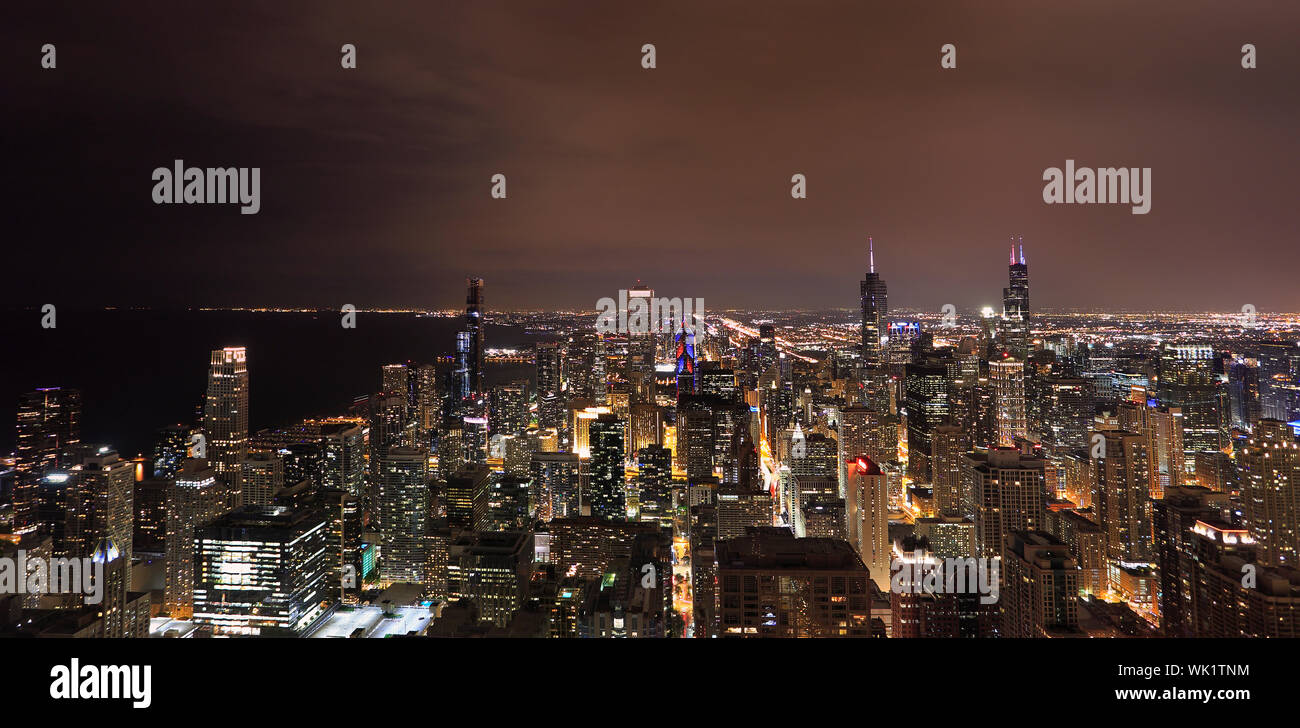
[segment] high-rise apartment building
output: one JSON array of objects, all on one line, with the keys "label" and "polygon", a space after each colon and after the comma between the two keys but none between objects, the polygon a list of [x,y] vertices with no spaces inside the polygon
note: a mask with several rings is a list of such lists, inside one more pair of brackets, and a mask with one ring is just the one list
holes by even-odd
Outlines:
[{"label": "high-rise apartment building", "polygon": [[382,562],[380,568],[380,581],[423,583],[426,577],[425,569],[427,560],[427,531],[430,512],[430,486],[428,472],[428,452],[425,448],[393,447],[377,463],[377,499]]},{"label": "high-rise apartment building", "polygon": [[969,511],[973,513],[976,532],[977,557],[992,558],[1001,555],[1007,534],[1012,531],[1039,530],[1045,528],[1045,461],[1012,448],[993,448],[985,452],[968,453],[962,460],[963,497],[970,497]]},{"label": "high-rise apartment building", "polygon": [[1084,635],[1079,629],[1078,567],[1067,546],[1051,534],[1040,531],[1011,530],[1007,534],[1002,560],[1003,584],[1000,597],[1002,606],[1001,636],[1013,638],[1079,637]]},{"label": "high-rise apartment building", "polygon": [[1237,458],[1238,478],[1244,513],[1244,524],[1258,544],[1259,562],[1273,566],[1300,567],[1300,441],[1286,423],[1270,418],[1261,419]]},{"label": "high-rise apartment building", "polygon": [[203,459],[189,459],[182,466],[168,492],[165,567],[165,587],[164,610],[172,619],[190,619],[193,615],[195,544],[195,531],[220,516],[226,509],[227,488],[218,480],[216,470]]},{"label": "high-rise apartment building", "polygon": [[961,504],[961,463],[965,453],[971,449],[970,437],[962,428],[951,425],[944,425],[936,428],[931,437],[931,450],[932,489],[936,512],[942,516],[973,515],[964,513]]},{"label": "high-rise apartment building", "polygon": [[1099,432],[1105,441],[1095,469],[1096,481],[1094,505],[1098,514],[1100,523],[1107,533],[1108,557],[1115,562],[1145,563],[1152,560],[1150,494],[1150,458],[1145,435],[1122,430]]},{"label": "high-rise apartment building", "polygon": [[864,455],[858,455],[848,469],[845,496],[845,504],[849,541],[857,551],[875,583],[883,590],[889,589],[891,551],[888,529],[888,508],[889,502],[886,477],[879,466]]},{"label": "high-rise apartment building", "polygon": [[1014,445],[1016,438],[1027,437],[1028,422],[1025,395],[1024,364],[1023,360],[1008,357],[989,362],[990,382],[992,388],[995,423],[998,447],[1009,447]]},{"label": "high-rise apartment building", "polygon": [[278,454],[266,452],[253,452],[241,460],[236,471],[237,483],[242,505],[270,505],[278,491],[285,487],[285,462]]}]

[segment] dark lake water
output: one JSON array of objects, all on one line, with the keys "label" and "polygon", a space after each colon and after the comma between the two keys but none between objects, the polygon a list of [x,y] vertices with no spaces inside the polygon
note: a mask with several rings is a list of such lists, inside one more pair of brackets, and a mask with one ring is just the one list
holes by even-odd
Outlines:
[{"label": "dark lake water", "polygon": [[[399,314],[358,313],[356,329],[342,329],[339,314],[179,311],[59,311],[56,329],[41,329],[38,311],[5,312],[0,329],[0,452],[11,453],[15,445],[16,404],[20,394],[38,387],[65,386],[83,390],[82,440],[112,444],[126,457],[151,450],[154,430],[169,424],[193,422],[204,399],[209,351],[226,346],[245,346],[248,350],[251,430],[287,425],[308,416],[342,414],[355,398],[378,390],[382,364],[405,362],[429,363],[454,351],[455,332],[463,327],[462,319]],[[531,345],[535,338],[516,327],[487,325],[485,334],[488,347]],[[532,366],[489,365],[485,374],[488,384],[534,376]]]}]

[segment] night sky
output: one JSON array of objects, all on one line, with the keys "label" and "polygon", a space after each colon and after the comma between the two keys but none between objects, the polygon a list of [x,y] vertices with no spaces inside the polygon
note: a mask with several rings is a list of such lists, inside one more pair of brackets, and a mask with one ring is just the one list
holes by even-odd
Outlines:
[{"label": "night sky", "polygon": [[[439,2],[276,2],[164,3],[27,3],[6,8],[0,34],[3,175],[4,305],[265,305],[458,307],[467,274],[485,277],[488,309],[594,308],[596,300],[643,278],[663,295],[702,297],[710,311],[728,307],[811,308],[855,306],[870,234],[895,306],[995,305],[1005,284],[1008,236],[1024,236],[1034,306],[1209,310],[1300,311],[1300,206],[1296,198],[1300,155],[1300,4],[1293,2],[701,2]],[[235,205],[154,205],[150,172],[179,158],[196,166],[261,167],[261,213],[241,216]],[[1087,167],[1152,167],[1151,213],[1133,216],[1126,205],[1045,205],[1042,173],[1070,158]],[[1249,41],[1258,48],[1258,69],[1242,70],[1240,47]],[[791,174],[808,178],[808,200],[790,199]],[[490,177],[507,175],[508,199],[490,199]],[[357,70],[339,67],[343,43],[357,45]],[[940,46],[956,44],[957,69],[940,69]],[[40,69],[43,43],[57,44],[57,69]],[[643,43],[657,45],[657,69],[640,68]]]}]

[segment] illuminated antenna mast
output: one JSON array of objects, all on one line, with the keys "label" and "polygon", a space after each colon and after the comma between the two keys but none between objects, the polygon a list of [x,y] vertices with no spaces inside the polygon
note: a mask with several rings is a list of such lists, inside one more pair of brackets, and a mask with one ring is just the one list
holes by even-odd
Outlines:
[{"label": "illuminated antenna mast", "polygon": [[1016,263],[1016,256],[1015,243],[1014,236],[1012,236],[1010,246],[1010,257],[1009,261],[1012,266]]},{"label": "illuminated antenna mast", "polygon": [[873,240],[869,235],[869,272],[874,273],[874,253]]},{"label": "illuminated antenna mast", "polygon": [[1023,250],[1023,236],[1020,236],[1019,239],[1020,243],[1019,248],[1019,263],[1024,266],[1026,263]]}]

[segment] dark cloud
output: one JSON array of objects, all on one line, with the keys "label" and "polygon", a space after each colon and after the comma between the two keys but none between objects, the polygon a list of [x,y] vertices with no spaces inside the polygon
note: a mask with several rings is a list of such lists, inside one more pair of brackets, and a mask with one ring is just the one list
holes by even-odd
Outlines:
[{"label": "dark cloud", "polygon": [[[80,304],[253,304],[458,306],[466,274],[487,278],[490,308],[585,306],[640,277],[669,294],[704,297],[710,306],[853,306],[868,234],[876,237],[878,263],[899,305],[994,304],[1005,281],[1005,240],[1025,236],[1036,306],[1149,308],[1299,310],[1296,184],[1300,7],[1293,3],[1129,2],[1060,3],[662,2],[474,3],[297,2],[214,4],[134,3],[131,8],[58,2],[12,9],[0,36],[4,85],[5,232],[10,305],[38,305],[50,298]],[[154,206],[149,172],[177,157],[194,164],[262,167],[262,212],[242,217],[234,206]],[[1071,157],[1085,165],[1153,168],[1153,211],[1137,217],[1121,206],[1049,206],[1041,203],[1041,170]],[[791,200],[788,180],[795,171],[808,175],[809,200]],[[1239,47],[1247,41],[1259,47],[1259,69],[1242,71]],[[958,69],[939,70],[939,47],[951,41],[958,48]],[[60,68],[40,70],[39,47],[56,42]],[[509,200],[489,199],[489,177],[508,175]],[[648,41],[657,45],[658,69],[641,70],[639,48]],[[359,69],[339,68],[339,46],[358,46]]]}]

